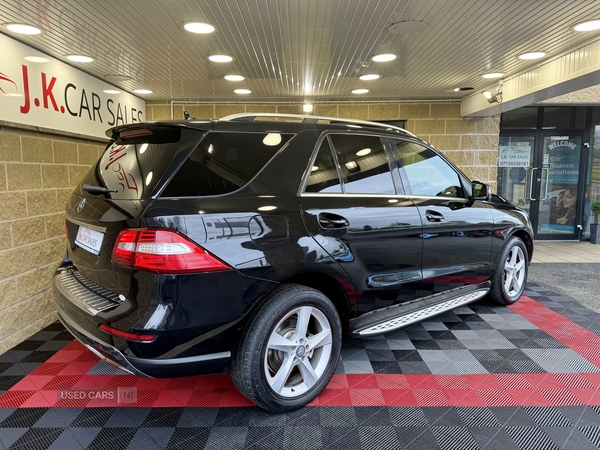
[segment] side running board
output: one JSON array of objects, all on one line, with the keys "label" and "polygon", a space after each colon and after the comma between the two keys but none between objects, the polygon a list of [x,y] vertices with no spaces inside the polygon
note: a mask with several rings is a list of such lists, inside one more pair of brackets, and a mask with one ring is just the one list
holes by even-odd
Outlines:
[{"label": "side running board", "polygon": [[477,285],[459,288],[420,299],[412,303],[397,305],[364,314],[350,321],[349,339],[380,334],[399,329],[422,320],[473,302],[483,297],[489,292],[491,285],[489,281]]}]

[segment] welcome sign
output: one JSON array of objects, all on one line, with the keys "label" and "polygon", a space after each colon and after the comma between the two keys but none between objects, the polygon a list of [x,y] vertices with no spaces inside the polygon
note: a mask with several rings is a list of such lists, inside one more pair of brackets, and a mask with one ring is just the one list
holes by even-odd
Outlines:
[{"label": "welcome sign", "polygon": [[106,138],[105,130],[114,126],[145,121],[145,101],[125,92],[116,95],[103,92],[115,87],[49,56],[43,55],[50,62],[40,63],[28,62],[24,57],[31,56],[39,56],[40,52],[0,34],[0,46],[2,53],[0,60],[0,120],[97,137]]}]

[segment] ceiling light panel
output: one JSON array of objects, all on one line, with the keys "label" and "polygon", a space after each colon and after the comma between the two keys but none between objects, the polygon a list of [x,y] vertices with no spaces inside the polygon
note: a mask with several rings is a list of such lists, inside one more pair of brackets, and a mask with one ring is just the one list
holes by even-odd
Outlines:
[{"label": "ceiling light panel", "polygon": [[[459,86],[470,86],[479,92],[490,86],[480,74],[500,70],[512,76],[523,70],[523,60],[501,56],[523,52],[523,43],[527,42],[527,50],[543,49],[548,55],[557,55],[576,48],[591,35],[574,32],[574,25],[590,19],[600,19],[600,2],[544,0],[544,8],[539,7],[540,2],[518,0],[445,2],[434,0],[411,0],[399,16],[398,3],[361,0],[296,1],[280,0],[274,9],[272,0],[233,0],[176,2],[166,9],[164,0],[145,0],[143,9],[135,2],[100,2],[96,0],[52,0],[56,10],[69,14],[46,14],[42,27],[53,32],[30,36],[20,35],[20,40],[59,60],[68,52],[94,52],[95,62],[84,67],[87,72],[110,83],[118,82],[119,88],[130,92],[141,85],[152,86],[153,98],[165,100],[182,99],[209,101],[239,101],[240,97],[233,93],[232,84],[223,81],[225,74],[239,74],[252,81],[252,100],[284,102],[356,101],[358,96],[351,94],[359,75],[377,73],[382,77],[368,86],[378,86],[362,96],[361,100],[407,100],[448,99],[446,90]],[[34,15],[20,14],[19,10],[33,12],[39,9],[40,0],[6,0],[0,3],[0,16],[5,23],[36,19]],[[395,34],[389,31],[390,17],[394,21],[427,23],[425,30],[409,34]],[[216,27],[216,32],[195,36],[179,27],[181,23],[189,20],[208,23]],[[206,56],[221,53],[233,56],[235,60],[224,64],[208,62]],[[372,62],[371,57],[380,53],[394,53],[398,58],[387,62]],[[156,61],[168,61],[168,70],[158,69]],[[110,74],[126,77],[118,81],[104,77]],[[313,87],[309,94],[303,90],[307,82]],[[81,49],[66,47],[82,41]],[[353,9],[349,4],[362,6]]]}]

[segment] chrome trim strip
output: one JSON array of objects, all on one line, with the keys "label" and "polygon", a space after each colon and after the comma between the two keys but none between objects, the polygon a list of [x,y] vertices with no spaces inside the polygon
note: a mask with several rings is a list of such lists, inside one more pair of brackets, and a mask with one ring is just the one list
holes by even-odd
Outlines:
[{"label": "chrome trim strip", "polygon": [[53,283],[56,289],[67,299],[76,306],[81,309],[94,316],[103,311],[117,307],[121,302],[117,295],[99,286],[97,287],[108,294],[112,299],[101,295],[92,290],[78,279],[69,269],[58,272],[53,278]]},{"label": "chrome trim strip", "polygon": [[90,224],[70,217],[71,216],[66,216],[66,220],[76,225],[86,227],[90,229],[98,232],[105,233],[106,231],[106,227],[102,227],[97,225]]},{"label": "chrome trim strip", "polygon": [[420,309],[407,314],[404,314],[361,330],[356,332],[360,336],[364,336],[375,335],[398,329],[421,321],[426,318],[432,317],[455,308],[475,301],[486,295],[490,289],[481,289],[469,293],[426,308]]},{"label": "chrome trim strip", "polygon": [[402,199],[410,200],[417,199],[430,199],[449,200],[451,201],[468,203],[468,200],[461,197],[426,196],[422,196],[407,194],[360,194],[356,193],[352,194],[332,193],[324,193],[302,192],[299,197],[342,197],[346,198],[350,197],[361,198],[379,198]]}]

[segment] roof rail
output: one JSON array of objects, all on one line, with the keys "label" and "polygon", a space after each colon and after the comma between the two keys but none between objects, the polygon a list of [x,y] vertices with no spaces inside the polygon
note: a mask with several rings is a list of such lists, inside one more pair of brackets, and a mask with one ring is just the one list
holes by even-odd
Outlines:
[{"label": "roof rail", "polygon": [[302,119],[302,122],[306,122],[317,123],[322,120],[328,121],[332,124],[343,124],[359,126],[365,126],[378,128],[382,128],[388,130],[396,131],[415,137],[415,135],[403,128],[392,125],[364,120],[340,118],[323,116],[292,114],[266,113],[240,113],[227,116],[220,119],[221,121],[244,122],[253,122],[257,117],[276,118],[287,118]]}]

